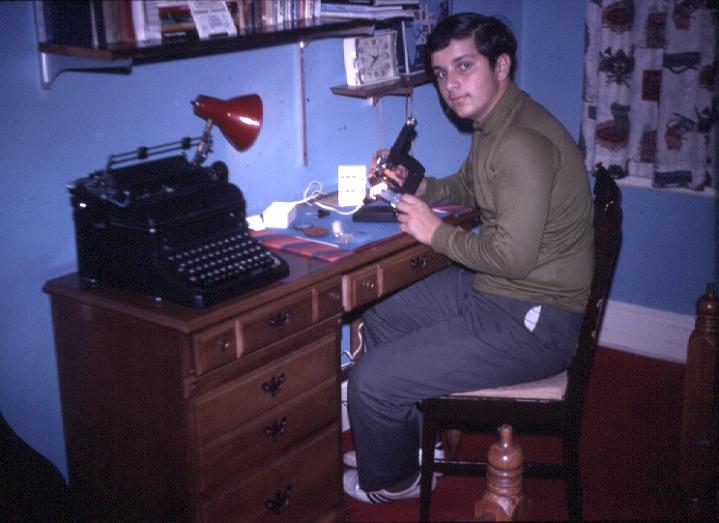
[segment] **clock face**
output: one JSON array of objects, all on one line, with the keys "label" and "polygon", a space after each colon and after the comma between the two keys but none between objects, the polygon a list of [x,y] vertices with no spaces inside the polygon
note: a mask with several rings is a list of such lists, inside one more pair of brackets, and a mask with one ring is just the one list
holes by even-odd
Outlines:
[{"label": "clock face", "polygon": [[363,84],[375,83],[395,79],[399,76],[396,55],[396,32],[392,31],[373,36],[356,38],[356,66],[359,82]]}]

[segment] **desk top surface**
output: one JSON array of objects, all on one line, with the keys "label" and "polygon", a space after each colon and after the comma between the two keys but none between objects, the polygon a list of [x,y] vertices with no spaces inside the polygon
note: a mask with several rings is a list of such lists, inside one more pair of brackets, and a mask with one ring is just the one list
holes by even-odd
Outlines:
[{"label": "desk top surface", "polygon": [[[167,302],[158,303],[140,293],[122,289],[93,286],[81,280],[76,272],[50,280],[44,285],[43,291],[54,297],[63,297],[90,305],[127,314],[184,332],[191,332],[279,299],[303,289],[342,275],[379,261],[383,258],[418,245],[417,241],[409,235],[399,232],[397,224],[363,224],[361,229],[366,230],[374,225],[386,227],[390,225],[397,230],[393,234],[379,238],[351,251],[351,255],[342,257],[333,262],[283,251],[279,253],[289,264],[290,272],[286,278],[203,309],[196,309]],[[443,220],[456,225],[471,226],[477,224],[478,213],[474,211],[459,215],[449,214]]]}]

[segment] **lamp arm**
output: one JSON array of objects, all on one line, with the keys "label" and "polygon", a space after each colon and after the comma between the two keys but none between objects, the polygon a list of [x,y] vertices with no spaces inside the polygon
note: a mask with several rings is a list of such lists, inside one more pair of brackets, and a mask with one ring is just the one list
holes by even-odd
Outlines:
[{"label": "lamp arm", "polygon": [[213,120],[207,117],[205,124],[204,130],[197,146],[196,152],[192,164],[195,166],[200,166],[204,161],[212,150],[212,140],[211,131],[213,124]]}]

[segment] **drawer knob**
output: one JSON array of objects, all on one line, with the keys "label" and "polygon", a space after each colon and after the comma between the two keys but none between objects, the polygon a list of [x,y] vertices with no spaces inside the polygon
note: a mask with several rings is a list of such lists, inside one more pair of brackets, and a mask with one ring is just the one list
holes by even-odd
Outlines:
[{"label": "drawer knob", "polygon": [[362,283],[362,287],[367,290],[372,290],[375,286],[375,284],[373,280],[364,280]]},{"label": "drawer knob", "polygon": [[284,373],[278,376],[274,376],[268,381],[263,383],[261,387],[263,391],[271,394],[273,398],[279,393],[282,387],[286,380]]},{"label": "drawer knob", "polygon": [[222,352],[226,352],[227,350],[231,348],[231,341],[230,341],[226,339],[218,339],[215,344],[216,348]]},{"label": "drawer knob", "polygon": [[275,441],[283,434],[287,425],[287,420],[285,416],[280,420],[274,420],[271,425],[265,427],[263,431],[265,435],[271,438]]},{"label": "drawer knob", "polygon": [[414,269],[422,269],[426,267],[427,265],[428,259],[426,255],[422,255],[417,257],[410,260],[409,263],[410,267]]},{"label": "drawer knob", "polygon": [[278,491],[273,498],[265,500],[264,504],[266,509],[269,510],[275,514],[280,514],[284,511],[288,504],[292,491],[291,485],[289,485],[282,491]]},{"label": "drawer knob", "polygon": [[327,295],[329,298],[330,299],[334,301],[339,301],[341,298],[341,293],[338,291],[329,291]]},{"label": "drawer knob", "polygon": [[290,322],[291,316],[290,312],[286,311],[285,312],[277,313],[273,315],[268,318],[267,323],[272,327],[279,328],[283,328],[287,326]]}]

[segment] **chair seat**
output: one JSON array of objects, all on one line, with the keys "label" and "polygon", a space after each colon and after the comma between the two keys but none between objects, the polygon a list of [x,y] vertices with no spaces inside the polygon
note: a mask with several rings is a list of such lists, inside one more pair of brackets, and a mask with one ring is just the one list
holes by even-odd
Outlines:
[{"label": "chair seat", "polygon": [[541,400],[562,400],[566,391],[567,381],[567,370],[563,372],[541,380],[494,388],[488,388],[452,394],[452,396],[469,396],[520,399]]}]

